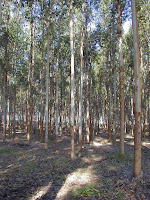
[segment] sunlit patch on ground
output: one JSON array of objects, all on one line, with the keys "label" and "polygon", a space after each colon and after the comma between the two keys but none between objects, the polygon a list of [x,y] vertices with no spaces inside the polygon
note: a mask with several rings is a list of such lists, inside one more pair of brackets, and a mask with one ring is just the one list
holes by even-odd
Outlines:
[{"label": "sunlit patch on ground", "polygon": [[135,138],[131,135],[127,134],[125,137],[128,139],[133,139]]},{"label": "sunlit patch on ground", "polygon": [[92,156],[92,160],[96,162],[99,162],[103,160],[103,157],[101,156],[94,156],[96,155]]},{"label": "sunlit patch on ground", "polygon": [[150,141],[144,141],[143,143],[142,141],[142,146],[144,146],[148,148],[150,148]]},{"label": "sunlit patch on ground", "polygon": [[34,195],[30,198],[28,199],[31,200],[36,200],[40,198],[46,194],[49,190],[51,187],[52,183],[50,182],[49,181],[48,185],[38,188]]},{"label": "sunlit patch on ground", "polygon": [[93,142],[93,146],[99,147],[104,145],[103,144],[95,141]]},{"label": "sunlit patch on ground", "polygon": [[94,167],[90,166],[87,168],[77,169],[76,171],[68,175],[64,184],[61,188],[57,194],[56,199],[56,200],[60,200],[61,198],[61,200],[65,198],[69,192],[76,188],[88,183],[94,182],[96,180],[96,176],[94,175],[93,168]]},{"label": "sunlit patch on ground", "polygon": [[126,143],[132,146],[134,146],[134,141],[130,141],[132,142],[128,142]]},{"label": "sunlit patch on ground", "polygon": [[98,138],[96,138],[94,142],[94,143],[98,143],[102,145],[103,144],[108,144],[108,139],[100,137]]},{"label": "sunlit patch on ground", "polygon": [[117,168],[114,166],[110,165],[109,167],[108,165],[108,170],[111,171],[117,171]]}]

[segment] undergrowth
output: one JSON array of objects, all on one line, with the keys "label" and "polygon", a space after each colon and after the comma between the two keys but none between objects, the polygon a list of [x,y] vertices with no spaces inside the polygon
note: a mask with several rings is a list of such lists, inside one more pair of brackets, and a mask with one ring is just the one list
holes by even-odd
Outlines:
[{"label": "undergrowth", "polygon": [[7,147],[3,147],[1,148],[0,149],[0,154],[6,155],[13,154],[11,153],[15,154],[19,152],[18,151],[14,149]]},{"label": "undergrowth", "polygon": [[97,185],[96,184],[88,183],[90,184],[86,184],[79,188],[74,189],[71,193],[69,197],[69,198],[73,199],[84,198],[88,197],[89,198],[93,197],[98,198],[100,195],[100,191]]}]

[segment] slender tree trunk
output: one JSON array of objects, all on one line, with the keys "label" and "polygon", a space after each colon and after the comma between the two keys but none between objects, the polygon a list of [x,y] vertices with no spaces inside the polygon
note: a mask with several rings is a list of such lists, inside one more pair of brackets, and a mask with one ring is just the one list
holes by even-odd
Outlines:
[{"label": "slender tree trunk", "polygon": [[105,106],[106,110],[105,109],[106,118],[105,116],[106,120],[106,123],[105,127],[106,131],[106,135],[108,136],[109,128],[109,86],[106,82],[106,92],[107,96],[106,94]]},{"label": "slender tree trunk", "polygon": [[83,149],[82,148],[82,134],[83,136],[82,130],[83,126],[82,128],[82,111],[83,99],[82,94],[83,96],[83,48],[84,32],[84,0],[82,3],[82,25],[81,34],[80,49],[80,92],[79,107],[79,150]]},{"label": "slender tree trunk", "polygon": [[91,0],[90,3],[90,31],[89,38],[90,52],[89,50],[90,56],[90,62],[89,77],[89,118],[90,122],[89,120],[90,124],[90,142],[93,141],[93,136],[94,138],[93,131],[93,126],[94,128],[93,119],[93,112],[92,114],[93,109],[92,102],[93,104],[92,99],[93,86],[92,81],[92,73],[91,75],[92,71],[92,55],[91,50],[92,52],[91,37],[91,28],[92,24],[91,13],[92,13],[91,8]]},{"label": "slender tree trunk", "polygon": [[112,104],[111,106],[112,102],[112,95],[111,86],[111,82],[110,80],[109,89],[109,106],[108,119],[108,139],[110,143],[111,141],[111,130],[112,126],[111,128],[112,120],[112,118],[111,113],[112,115],[111,110]]},{"label": "slender tree trunk", "polygon": [[44,58],[44,15],[43,0],[42,2],[42,61],[41,65],[42,63],[40,74],[40,95],[41,99],[40,106],[40,141],[42,142],[44,141],[43,134],[43,117],[44,113],[42,112],[44,112],[43,105],[43,91],[42,93],[43,87],[43,75],[42,70],[43,72]]},{"label": "slender tree trunk", "polygon": [[27,141],[30,142],[31,132],[31,89],[32,85],[31,81],[32,77],[31,79],[32,71],[32,62],[33,54],[32,56],[33,50],[33,23],[32,8],[32,4],[30,9],[31,15],[31,40],[30,55],[29,67],[28,80],[28,124],[27,137]]},{"label": "slender tree trunk", "polygon": [[117,100],[116,93],[116,81],[117,77],[116,66],[114,69],[114,85],[113,83],[114,89],[114,107],[113,122],[113,145],[116,145],[116,98]]},{"label": "slender tree trunk", "polygon": [[58,105],[59,107],[58,100],[58,74],[59,60],[59,43],[58,46],[57,58],[56,65],[56,142],[58,138],[58,127],[59,129],[58,124]]},{"label": "slender tree trunk", "polygon": [[[150,88],[148,91],[147,97],[148,101],[148,105],[147,118],[148,123],[149,127],[148,129],[149,135],[150,137]],[[149,86],[150,84],[150,78],[149,80]],[[149,71],[149,75],[150,77],[150,73]]]},{"label": "slender tree trunk", "polygon": [[49,36],[50,36],[49,32],[50,24],[50,8],[51,10],[50,4],[50,0],[49,1],[49,7],[48,11],[47,24],[47,61],[46,76],[46,103],[45,116],[46,114],[45,119],[46,126],[45,133],[45,144],[46,148],[48,148],[48,144],[49,130],[49,89],[50,85],[49,81],[50,73],[50,66],[49,68],[50,60],[50,46],[49,48],[50,43],[49,38],[50,40]]},{"label": "slender tree trunk", "polygon": [[2,5],[2,0],[0,0],[0,27],[1,29],[2,19],[2,10],[1,3]]},{"label": "slender tree trunk", "polygon": [[90,125],[89,110],[89,68],[88,64],[89,66],[88,59],[88,38],[87,23],[87,15],[86,18],[86,101],[87,99],[86,106],[86,131],[87,143],[91,142],[90,141],[90,130],[89,125]]},{"label": "slender tree trunk", "polygon": [[71,57],[71,159],[73,160],[75,155],[74,150],[74,115],[75,109],[74,94],[74,49],[73,34],[73,16],[72,11],[73,9],[72,0],[70,0],[70,41]]},{"label": "slender tree trunk", "polygon": [[13,110],[14,108],[13,115],[13,138],[17,137],[16,136],[16,86],[14,83],[14,100],[13,104],[14,102],[13,107],[14,107]]},{"label": "slender tree trunk", "polygon": [[12,108],[12,104],[11,91],[11,85],[9,88],[9,138],[11,134],[11,118]]},{"label": "slender tree trunk", "polygon": [[134,176],[139,179],[141,178],[141,89],[140,70],[140,64],[139,57],[140,59],[139,52],[139,44],[138,33],[137,16],[136,5],[136,1],[134,0],[132,0],[132,17],[133,35],[134,53],[134,67],[135,85],[135,114],[134,112],[135,118],[134,137]]},{"label": "slender tree trunk", "polygon": [[113,0],[113,26],[112,24],[113,28],[113,34],[112,32],[113,36],[113,45],[112,49],[113,47],[112,51],[113,63],[114,76],[113,79],[114,77],[113,81],[114,97],[114,102],[113,117],[113,145],[116,145],[116,77],[117,75],[115,63],[115,23],[114,25],[115,19],[115,0]]},{"label": "slender tree trunk", "polygon": [[60,127],[59,132],[60,130],[60,136],[62,136],[62,116],[63,102],[62,100],[63,96],[63,82],[62,77],[63,77],[61,72],[61,88],[60,101]]},{"label": "slender tree trunk", "polygon": [[[42,92],[43,86],[42,71],[40,73],[40,94],[41,98],[40,111],[40,140],[42,143],[44,139],[43,136],[43,93]],[[43,68],[43,63],[42,66]]]},{"label": "slender tree trunk", "polygon": [[[35,60],[34,51],[34,43],[35,33],[35,29],[33,25],[33,17],[31,17],[32,19],[31,24],[32,22],[31,29],[32,27],[31,38],[31,66],[32,64],[31,69],[31,86],[30,101],[31,99],[30,104],[30,110],[31,114],[29,115],[31,115],[30,128],[30,132],[32,133],[34,129],[34,133],[36,129],[36,121],[35,123],[34,121],[34,113],[36,106],[34,102],[34,94],[33,90],[34,84],[33,80],[34,76],[33,78],[34,74],[34,58]],[[34,122],[35,124],[33,124]]]},{"label": "slender tree trunk", "polygon": [[[48,113],[49,107],[49,55],[50,57],[49,52],[50,54],[49,45],[49,17],[51,16],[48,16],[47,25],[47,62],[46,77],[46,108],[45,112],[46,116],[45,118],[46,122],[45,139],[45,145],[47,149],[48,147],[48,133],[49,131],[48,132],[49,127],[48,129],[49,115],[49,111]],[[50,8],[50,0],[49,2],[49,10]],[[50,15],[49,11],[48,14]]]},{"label": "slender tree trunk", "polygon": [[6,72],[6,68],[4,68],[4,79],[3,83],[4,81],[3,88],[3,141],[5,141],[6,137],[6,75],[7,77]]},{"label": "slender tree trunk", "polygon": [[[7,76],[8,60],[8,35],[9,37],[8,29],[9,19],[9,15],[8,13],[7,20],[7,27],[6,36],[5,51],[5,57],[4,72],[4,78],[3,93],[3,139],[5,142],[6,136],[6,126],[7,110],[7,93],[6,95],[7,87]],[[8,8],[7,12],[9,12],[9,5]]]},{"label": "slender tree trunk", "polygon": [[120,72],[119,76],[120,80],[120,152],[123,156],[124,154],[124,71],[123,60],[122,43],[122,38],[121,21],[121,0],[117,0],[118,2],[118,31],[119,47],[119,64]]}]

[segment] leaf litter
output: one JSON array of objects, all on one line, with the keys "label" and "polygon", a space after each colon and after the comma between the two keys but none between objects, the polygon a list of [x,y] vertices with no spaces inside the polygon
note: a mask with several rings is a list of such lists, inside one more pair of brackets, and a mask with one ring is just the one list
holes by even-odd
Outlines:
[{"label": "leaf litter", "polygon": [[[34,200],[38,199],[42,200],[75,199],[150,199],[150,164],[149,160],[150,156],[150,146],[147,139],[142,147],[142,167],[143,177],[139,182],[133,178],[134,147],[131,145],[131,138],[129,143],[126,137],[125,150],[125,157],[123,158],[119,157],[119,143],[115,146],[113,146],[109,143],[107,143],[107,137],[103,134],[98,134],[95,138],[93,144],[85,144],[81,154],[77,153],[74,161],[70,160],[70,136],[63,136],[59,138],[57,143],[54,141],[50,142],[48,150],[44,145],[37,141],[33,141],[29,144],[24,140],[19,139],[13,140],[8,140],[5,142],[0,141],[0,200]],[[76,145],[76,153],[77,151],[77,143]]]}]

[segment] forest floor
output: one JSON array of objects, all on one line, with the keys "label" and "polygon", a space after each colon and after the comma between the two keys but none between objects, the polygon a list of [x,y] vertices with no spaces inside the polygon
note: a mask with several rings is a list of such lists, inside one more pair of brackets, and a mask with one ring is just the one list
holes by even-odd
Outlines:
[{"label": "forest floor", "polygon": [[107,137],[102,132],[95,136],[94,142],[91,144],[85,144],[82,153],[78,153],[74,161],[70,161],[70,138],[66,136],[59,137],[58,142],[50,141],[48,149],[36,139],[29,144],[26,141],[26,135],[22,133],[17,135],[16,140],[8,139],[4,142],[0,141],[0,200],[46,200],[81,199],[127,199],[125,200],[134,199],[150,199],[150,140],[146,139],[143,139],[142,146],[142,166],[143,176],[141,181],[138,181],[133,178],[133,164],[134,160],[133,153],[134,155],[133,137],[127,136],[125,140],[125,157],[119,156],[119,141],[115,147],[108,143]]}]

